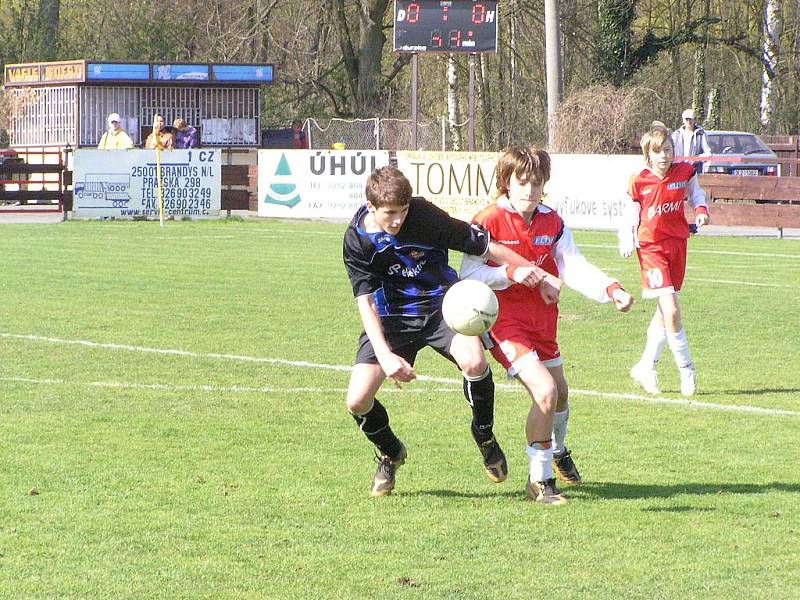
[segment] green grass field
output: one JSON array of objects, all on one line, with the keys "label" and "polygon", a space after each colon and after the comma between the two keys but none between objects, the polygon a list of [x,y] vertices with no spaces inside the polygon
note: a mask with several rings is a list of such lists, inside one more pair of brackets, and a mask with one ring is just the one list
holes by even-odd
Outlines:
[{"label": "green grass field", "polygon": [[[510,477],[503,485],[489,483],[468,432],[470,415],[454,368],[429,350],[419,355],[417,373],[431,377],[396,390],[386,386],[380,395],[410,453],[393,496],[378,500],[367,496],[374,465],[371,448],[344,409],[344,392],[360,326],[341,259],[343,224],[221,221],[152,223],[94,222],[0,226],[0,598],[80,597],[85,598],[798,598],[800,576],[800,241],[699,236],[691,240],[687,280],[681,303],[698,374],[698,393],[690,403],[679,397],[677,372],[668,353],[659,364],[663,396],[650,398],[631,383],[626,372],[638,358],[653,304],[639,300],[627,316],[568,291],[563,292],[560,342],[572,391],[569,445],[585,480],[564,507],[545,507],[524,501],[525,468],[523,421],[529,404],[520,387],[498,375],[495,430],[509,457]],[[638,266],[617,256],[613,234],[576,232],[586,257],[637,291]]]}]

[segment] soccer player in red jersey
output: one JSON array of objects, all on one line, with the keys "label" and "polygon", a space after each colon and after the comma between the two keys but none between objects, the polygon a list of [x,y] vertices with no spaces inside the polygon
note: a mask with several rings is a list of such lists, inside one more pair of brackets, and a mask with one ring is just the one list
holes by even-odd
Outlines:
[{"label": "soccer player in red jersey", "polygon": [[648,392],[654,394],[660,393],[655,366],[665,345],[669,346],[680,374],[680,391],[683,396],[692,396],[696,390],[695,369],[690,356],[685,330],[682,323],[678,295],[684,279],[689,228],[684,212],[684,201],[688,200],[695,211],[695,225],[700,228],[710,222],[705,194],[699,185],[692,165],[684,162],[673,163],[674,151],[669,129],[661,122],[655,121],[641,139],[641,146],[647,167],[631,177],[628,192],[632,201],[625,212],[624,222],[619,232],[619,247],[621,255],[628,258],[636,248],[641,271],[642,298],[657,298],[658,305],[647,331],[647,340],[640,361],[631,369],[630,376]]},{"label": "soccer player in red jersey", "polygon": [[387,410],[375,396],[387,377],[397,384],[415,380],[414,365],[418,352],[427,345],[458,366],[462,372],[464,396],[474,413],[470,431],[482,455],[486,475],[497,484],[507,478],[507,460],[493,433],[494,389],[492,374],[479,338],[458,334],[448,328],[442,316],[441,307],[445,291],[459,279],[448,263],[449,249],[525,267],[524,284],[534,287],[543,301],[557,302],[560,282],[509,249],[493,241],[483,228],[456,219],[423,198],[413,197],[411,183],[397,168],[386,166],[369,175],[366,186],[366,203],[358,209],[344,235],[343,258],[364,330],[360,337],[347,394],[347,408],[366,437],[381,452],[370,495],[385,496],[394,490],[397,470],[407,459],[407,449],[390,426]]},{"label": "soccer player in red jersey", "polygon": [[[564,504],[566,500],[557,489],[553,472],[569,483],[580,483],[580,476],[565,444],[568,413],[568,389],[557,340],[558,308],[556,304],[546,304],[535,290],[520,284],[528,273],[526,268],[499,264],[484,256],[464,256],[460,276],[481,280],[494,289],[499,301],[499,318],[490,333],[493,356],[520,381],[531,397],[532,403],[526,422],[526,453],[529,459],[529,475],[526,494],[529,499],[548,504]],[[496,201],[479,211],[473,221],[487,230],[493,239],[555,276],[561,277],[568,286],[599,302],[613,301],[618,310],[627,311],[634,300],[619,284],[585,259],[576,246],[571,232],[554,210],[541,204],[543,187],[550,178],[550,156],[546,151],[528,147],[514,147],[503,153],[496,167]]]}]

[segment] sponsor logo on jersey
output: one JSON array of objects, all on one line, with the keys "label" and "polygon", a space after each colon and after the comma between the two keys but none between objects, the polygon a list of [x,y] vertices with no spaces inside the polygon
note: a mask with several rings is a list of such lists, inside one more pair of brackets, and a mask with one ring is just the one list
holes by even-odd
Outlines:
[{"label": "sponsor logo on jersey", "polygon": [[533,245],[552,245],[555,240],[555,236],[540,235],[533,238]]},{"label": "sponsor logo on jersey", "polygon": [[415,278],[422,272],[428,261],[424,260],[412,267],[406,267],[401,264],[394,264],[389,266],[386,273],[390,276],[401,276],[407,278]]},{"label": "sponsor logo on jersey", "polygon": [[672,190],[681,189],[686,187],[688,183],[687,181],[681,181],[679,182],[674,182],[667,184],[667,190]]},{"label": "sponsor logo on jersey", "polygon": [[499,240],[498,238],[497,242],[503,245],[519,245],[521,241],[517,240]]}]

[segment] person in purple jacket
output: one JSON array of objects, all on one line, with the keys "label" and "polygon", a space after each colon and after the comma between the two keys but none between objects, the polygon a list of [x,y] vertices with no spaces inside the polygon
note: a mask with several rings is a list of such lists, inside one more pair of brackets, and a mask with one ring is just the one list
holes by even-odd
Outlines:
[{"label": "person in purple jacket", "polygon": [[172,124],[176,131],[175,140],[175,148],[184,149],[197,147],[197,132],[196,128],[189,126],[183,118],[176,118]]}]

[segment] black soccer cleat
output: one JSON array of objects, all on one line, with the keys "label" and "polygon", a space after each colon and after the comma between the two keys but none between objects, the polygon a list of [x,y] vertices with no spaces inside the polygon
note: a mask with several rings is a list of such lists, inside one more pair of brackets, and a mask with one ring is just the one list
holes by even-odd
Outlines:
[{"label": "black soccer cleat", "polygon": [[482,443],[477,443],[479,449],[482,455],[485,471],[488,477],[492,482],[497,483],[503,482],[507,478],[508,472],[508,468],[506,458],[499,444],[494,436],[489,440]]},{"label": "black soccer cleat", "polygon": [[407,451],[404,445],[401,444],[401,450],[399,456],[394,459],[387,455],[375,456],[379,463],[372,481],[371,490],[371,496],[375,497],[386,496],[392,493],[395,486],[395,478],[397,469],[404,464],[407,457]]},{"label": "black soccer cleat", "polygon": [[568,484],[573,485],[578,485],[581,481],[581,477],[571,456],[571,451],[565,448],[562,453],[553,455],[553,469],[558,478]]}]

